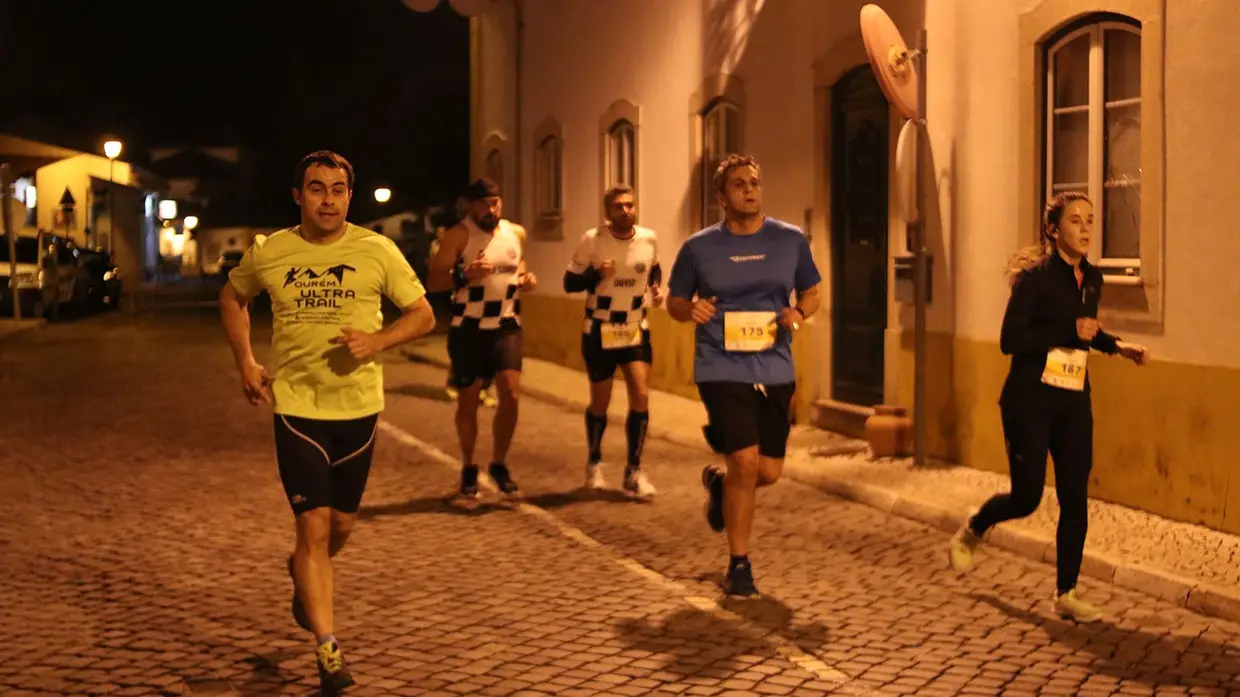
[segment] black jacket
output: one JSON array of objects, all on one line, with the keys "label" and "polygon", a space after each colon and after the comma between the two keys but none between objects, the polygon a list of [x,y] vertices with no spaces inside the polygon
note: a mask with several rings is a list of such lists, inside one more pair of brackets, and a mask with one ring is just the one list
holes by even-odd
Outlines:
[{"label": "black jacket", "polygon": [[1056,347],[1088,350],[1092,348],[1107,354],[1116,354],[1118,337],[1099,330],[1091,343],[1083,342],[1077,334],[1076,319],[1097,316],[1103,281],[1101,272],[1085,260],[1080,261],[1084,279],[1078,288],[1073,267],[1056,253],[1040,264],[1020,274],[1013,287],[1003,320],[1000,339],[1001,352],[1012,357],[1009,373],[1000,398],[1000,405],[1015,407],[1050,407],[1089,404],[1090,385],[1088,365],[1084,392],[1077,392],[1044,384],[1041,380],[1048,351]]}]

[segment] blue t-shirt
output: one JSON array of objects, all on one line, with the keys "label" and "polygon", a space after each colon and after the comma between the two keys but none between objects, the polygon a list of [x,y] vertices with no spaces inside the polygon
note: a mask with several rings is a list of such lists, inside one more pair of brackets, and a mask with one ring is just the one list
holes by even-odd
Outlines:
[{"label": "blue t-shirt", "polygon": [[716,314],[710,321],[696,327],[695,378],[696,383],[724,381],[769,385],[795,382],[790,333],[780,328],[772,348],[759,352],[728,352],[724,345],[724,314],[729,311],[759,312],[770,311],[777,313],[790,306],[791,291],[805,291],[817,285],[821,279],[806,238],[798,228],[769,217],[754,235],[733,235],[722,222],[697,232],[683,244],[673,265],[668,287],[671,296],[692,300],[695,294],[703,298],[717,297]]}]

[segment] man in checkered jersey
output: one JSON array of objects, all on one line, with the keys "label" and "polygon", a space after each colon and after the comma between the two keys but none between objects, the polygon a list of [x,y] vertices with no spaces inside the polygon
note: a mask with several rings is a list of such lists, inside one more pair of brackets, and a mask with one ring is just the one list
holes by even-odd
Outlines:
[{"label": "man in checkered jersey", "polygon": [[633,189],[622,183],[608,189],[603,198],[608,225],[588,230],[579,241],[564,277],[565,292],[587,292],[586,314],[582,329],[582,350],[590,383],[590,404],[585,414],[588,450],[586,488],[601,489],[605,484],[602,468],[601,442],[606,425],[614,375],[618,366],[624,375],[628,394],[629,413],[626,420],[627,460],[622,487],[632,495],[649,500],[657,493],[641,469],[641,456],[648,425],[648,376],[652,353],[646,310],[662,303],[661,276],[655,231],[635,225],[636,215]]},{"label": "man in checkered jersey", "polygon": [[458,394],[455,420],[462,457],[460,495],[469,498],[477,498],[479,469],[473,458],[477,436],[477,412],[484,383],[493,380],[498,390],[499,403],[493,421],[493,447],[489,475],[503,495],[518,495],[519,488],[505,463],[517,422],[519,385],[523,353],[519,294],[536,289],[536,276],[527,272],[524,258],[525,228],[502,218],[502,198],[498,185],[485,178],[472,182],[467,189],[468,211],[462,221],[445,232],[430,268],[428,283],[432,288],[453,290],[448,345],[452,376]]}]

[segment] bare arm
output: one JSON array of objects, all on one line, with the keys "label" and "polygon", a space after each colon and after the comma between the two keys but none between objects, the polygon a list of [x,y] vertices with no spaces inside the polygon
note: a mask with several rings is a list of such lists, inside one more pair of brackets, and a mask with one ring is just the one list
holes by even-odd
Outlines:
[{"label": "bare arm", "polygon": [[518,239],[521,251],[521,260],[518,266],[518,275],[521,276],[527,273],[527,265],[525,261],[527,233],[524,227],[516,224],[511,225]]},{"label": "bare arm", "polygon": [[444,232],[437,251],[429,264],[428,275],[426,286],[429,291],[437,292],[454,290],[453,273],[460,258],[468,238],[468,233],[462,225],[456,225]]},{"label": "bare arm", "polygon": [[673,296],[667,299],[666,304],[669,315],[675,320],[679,322],[688,322],[693,321],[692,315],[693,303],[690,299]]},{"label": "bare arm", "polygon": [[239,369],[256,363],[252,349],[250,315],[248,309],[249,299],[241,295],[230,282],[226,282],[219,296],[221,320],[228,338],[236,364]]},{"label": "bare arm", "polygon": [[380,351],[396,347],[418,338],[432,331],[435,326],[435,320],[432,309],[428,301],[423,297],[413,304],[403,309],[402,316],[382,330],[376,333],[375,337],[380,343]]},{"label": "bare arm", "polygon": [[537,286],[537,280],[536,275],[528,272],[525,256],[527,233],[523,226],[513,224],[513,228],[518,238],[521,249],[521,260],[518,266],[518,277],[522,292],[532,292],[536,290]]},{"label": "bare arm", "polygon": [[816,285],[813,287],[797,292],[797,303],[796,308],[806,319],[814,314],[818,309],[821,303],[820,286]]}]

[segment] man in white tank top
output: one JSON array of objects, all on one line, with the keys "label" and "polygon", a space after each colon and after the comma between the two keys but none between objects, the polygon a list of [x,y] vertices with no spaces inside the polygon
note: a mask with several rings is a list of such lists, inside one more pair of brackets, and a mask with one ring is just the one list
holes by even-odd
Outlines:
[{"label": "man in white tank top", "polygon": [[569,293],[586,291],[587,297],[582,333],[582,351],[590,384],[590,404],[585,415],[588,452],[585,487],[598,490],[604,487],[601,447],[616,368],[623,372],[627,389],[629,410],[626,422],[627,459],[622,488],[633,496],[649,500],[657,493],[641,468],[641,457],[648,426],[648,377],[652,351],[646,308],[662,304],[661,273],[655,231],[636,225],[636,211],[633,188],[622,183],[609,188],[604,195],[604,208],[609,224],[588,230],[580,240],[564,275],[564,290]]},{"label": "man in white tank top", "polygon": [[435,290],[452,290],[452,314],[448,338],[448,349],[454,386],[458,389],[456,423],[462,458],[460,495],[469,498],[477,498],[479,469],[474,457],[477,434],[477,412],[484,383],[493,380],[498,390],[499,403],[493,421],[493,452],[488,474],[503,495],[516,496],[520,490],[508,471],[506,459],[516,425],[520,375],[523,355],[519,293],[534,291],[537,281],[533,274],[527,272],[523,254],[526,236],[525,228],[502,218],[502,199],[498,185],[483,177],[467,187],[468,212],[461,222],[445,232],[430,266],[428,285]]}]

